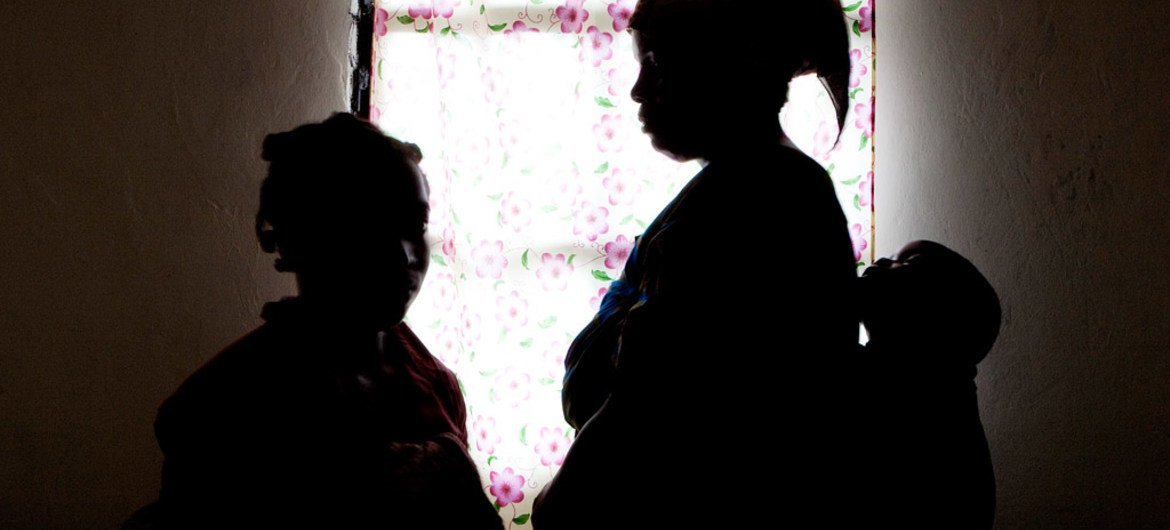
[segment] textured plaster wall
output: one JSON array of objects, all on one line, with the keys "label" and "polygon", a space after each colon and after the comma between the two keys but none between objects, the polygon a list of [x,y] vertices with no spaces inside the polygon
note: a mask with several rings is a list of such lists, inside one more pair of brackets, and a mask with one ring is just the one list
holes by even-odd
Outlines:
[{"label": "textured plaster wall", "polygon": [[279,0],[127,2],[5,0],[0,8],[0,399],[0,528],[115,528],[132,510],[156,496],[160,457],[151,432],[156,406],[187,374],[231,340],[257,324],[260,304],[292,291],[291,281],[274,274],[250,232],[264,166],[258,156],[261,137],[348,107],[349,1],[288,2]]},{"label": "textured plaster wall", "polygon": [[1140,1],[938,1],[880,0],[878,15],[876,223],[878,254],[890,254],[910,238],[935,238],[968,255],[998,288],[1006,310],[1002,336],[978,377],[982,411],[996,467],[1001,528],[1170,528],[1170,219],[1166,216],[1170,205],[1170,36],[1161,7]]}]

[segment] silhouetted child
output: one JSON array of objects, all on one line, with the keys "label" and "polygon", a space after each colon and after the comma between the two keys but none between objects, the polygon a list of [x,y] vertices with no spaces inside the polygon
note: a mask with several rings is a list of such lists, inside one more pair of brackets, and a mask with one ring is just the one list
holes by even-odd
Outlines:
[{"label": "silhouetted child", "polygon": [[466,410],[455,376],[432,356],[402,320],[420,286],[429,262],[425,233],[428,214],[428,188],[417,164],[422,157],[417,147],[386,136],[369,123],[344,114],[265,138],[262,157],[271,164],[262,188],[256,227],[262,249],[279,253],[276,269],[296,273],[299,296],[264,306],[264,324],[223,351],[188,378],[160,408],[155,427],[165,458],[159,502],[153,507],[157,528],[406,528],[499,529],[503,525],[482,489],[477,472],[467,453]]},{"label": "silhouetted child", "polygon": [[943,245],[929,241],[916,241],[905,246],[893,259],[880,259],[858,279],[864,304],[862,320],[871,340],[865,347],[858,377],[863,419],[869,430],[858,441],[872,457],[873,522],[900,528],[991,528],[995,509],[995,484],[988,446],[978,412],[975,383],[976,366],[988,353],[999,333],[1000,306],[994,289],[969,261]]}]

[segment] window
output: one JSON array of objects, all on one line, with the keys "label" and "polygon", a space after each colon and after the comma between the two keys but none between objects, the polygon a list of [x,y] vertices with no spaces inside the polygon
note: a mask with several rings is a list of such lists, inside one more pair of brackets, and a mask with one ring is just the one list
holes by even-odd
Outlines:
[{"label": "window", "polygon": [[[693,164],[680,165],[653,151],[640,128],[629,92],[638,72],[630,38],[624,30],[635,0],[472,0],[381,0],[374,5],[370,117],[388,133],[420,145],[432,191],[432,266],[422,293],[411,310],[410,323],[434,354],[460,375],[470,412],[471,452],[505,520],[525,525],[532,499],[555,472],[573,438],[562,418],[559,395],[565,349],[594,313],[611,279],[618,276],[635,238],[698,168]],[[854,64],[850,114],[839,143],[834,146],[837,130],[829,97],[812,77],[794,81],[782,121],[794,142],[830,170],[852,229],[859,266],[866,264],[872,233],[872,0],[848,1],[842,10],[850,22]],[[732,249],[747,256],[753,249]]]}]

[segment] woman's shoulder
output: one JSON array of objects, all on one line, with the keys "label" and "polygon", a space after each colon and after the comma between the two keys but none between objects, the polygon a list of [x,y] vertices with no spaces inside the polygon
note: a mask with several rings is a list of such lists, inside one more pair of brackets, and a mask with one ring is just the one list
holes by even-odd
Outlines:
[{"label": "woman's shoulder", "polygon": [[[209,430],[212,424],[229,424],[234,416],[246,413],[248,397],[258,395],[257,386],[267,379],[263,376],[268,359],[275,353],[273,330],[266,323],[229,345],[189,375],[172,394],[159,407],[155,421],[156,436],[165,453],[171,450],[178,441],[190,437],[192,433]],[[206,431],[198,436],[210,436]]]},{"label": "woman's shoulder", "polygon": [[774,165],[768,168],[770,174],[764,176],[769,178],[770,190],[778,193],[793,194],[798,192],[817,194],[821,196],[835,196],[831,179],[825,168],[815,160],[796,148],[785,146],[778,146],[767,159]]},{"label": "woman's shoulder", "polygon": [[710,163],[696,178],[701,181],[694,187],[696,194],[708,196],[733,196],[745,201],[766,204],[779,198],[786,197],[800,198],[802,203],[807,203],[809,194],[832,197],[833,187],[827,171],[818,163],[797,149],[785,146],[776,146],[772,148],[745,152],[738,156]]},{"label": "woman's shoulder", "polygon": [[395,344],[399,351],[403,355],[415,366],[422,368],[427,371],[448,375],[454,378],[454,373],[438,360],[429,350],[407,323],[403,322],[396,326],[390,331],[390,335],[396,339]]},{"label": "woman's shoulder", "polygon": [[459,402],[462,407],[462,400],[457,376],[431,353],[405,322],[401,323],[392,330],[392,334],[397,340],[396,348],[400,354],[405,356],[406,366],[420,386],[428,386]]},{"label": "woman's shoulder", "polygon": [[230,400],[230,395],[245,385],[256,385],[261,379],[260,374],[270,367],[273,360],[278,357],[279,331],[270,324],[264,324],[229,345],[193,372],[164,403],[163,408],[180,408],[180,405]]},{"label": "woman's shoulder", "polygon": [[844,226],[844,217],[830,176],[817,162],[798,150],[782,146],[776,148],[747,153],[742,156],[709,164],[695,179],[701,179],[692,189],[683,215],[703,217],[709,221],[742,227],[746,224],[755,224],[764,227],[788,225],[831,227]]}]

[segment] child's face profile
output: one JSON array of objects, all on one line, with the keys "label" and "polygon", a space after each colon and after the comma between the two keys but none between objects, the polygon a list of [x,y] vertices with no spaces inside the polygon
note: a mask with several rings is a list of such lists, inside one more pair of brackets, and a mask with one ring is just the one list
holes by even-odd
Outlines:
[{"label": "child's face profile", "polygon": [[396,324],[402,320],[419,291],[429,266],[429,249],[425,239],[429,212],[427,184],[422,172],[412,163],[413,172],[409,177],[410,183],[402,197],[389,197],[385,213],[370,226],[365,228],[368,232],[364,237],[367,241],[368,255],[354,256],[349,260],[354,277],[353,287],[355,295],[365,297],[383,324]]},{"label": "child's face profile", "polygon": [[407,273],[408,287],[404,294],[405,302],[402,309],[403,315],[417,295],[429,266],[429,249],[425,239],[429,214],[429,188],[422,172],[415,164],[410,164],[414,170],[411,176],[412,192],[408,209],[409,220],[398,235],[398,246],[401,250]]},{"label": "child's face profile", "polygon": [[862,320],[871,338],[908,347],[932,347],[945,345],[950,351],[963,354],[958,357],[977,362],[987,354],[998,334],[1001,312],[995,291],[980,272],[964,257],[943,245],[930,241],[916,241],[905,246],[892,258],[879,260],[864,272],[858,283],[863,301]]},{"label": "child's face profile", "polygon": [[[832,23],[826,24],[815,2],[760,2],[757,11],[769,24],[769,32],[705,32],[698,29],[724,15],[729,3],[718,0],[639,0],[629,24],[641,70],[630,97],[641,106],[639,116],[656,149],[677,160],[710,159],[742,152],[742,148],[771,144],[779,132],[778,114],[785,101],[789,82],[795,74],[813,71],[832,61],[812,52],[813,44],[828,57],[827,47],[840,52],[837,57],[848,75],[848,49],[839,9],[830,7]],[[823,32],[840,31],[840,51],[810,36]]]},{"label": "child's face profile", "polygon": [[[264,251],[280,253],[277,270],[296,272],[301,298],[335,311],[335,316],[386,329],[400,322],[419,291],[429,265],[429,251],[425,239],[429,209],[429,189],[419,165],[423,156],[417,146],[387,136],[373,125],[348,114],[336,114],[324,122],[307,124],[290,131],[269,135],[264,140],[262,158],[270,162],[269,174],[261,188],[261,207],[257,217],[257,233]],[[360,156],[354,156],[353,146],[359,146]]]},{"label": "child's face profile", "polygon": [[409,164],[409,174],[386,175],[382,177],[396,181],[396,185],[386,188],[376,187],[359,190],[363,194],[348,202],[321,207],[332,214],[332,220],[316,234],[303,266],[297,272],[302,281],[311,285],[313,292],[342,305],[350,316],[386,328],[401,322],[420,289],[429,265],[429,250],[425,238],[429,213],[429,191],[424,176],[415,164]]},{"label": "child's face profile", "polygon": [[894,333],[901,333],[900,328],[907,320],[913,320],[914,311],[921,309],[929,294],[920,270],[923,264],[931,260],[930,248],[919,240],[905,246],[890,258],[881,258],[864,271],[859,282],[862,291],[861,296],[866,302],[862,314],[862,322],[871,337],[882,337]]},{"label": "child's face profile", "polygon": [[[775,121],[779,109],[770,89],[745,90],[749,87],[771,86],[747,66],[742,59],[748,55],[744,42],[724,35],[709,35],[694,29],[693,22],[722,12],[726,7],[711,0],[669,1],[640,1],[636,7],[631,30],[640,71],[630,95],[640,106],[639,117],[655,148],[675,160],[710,159],[713,150],[722,148],[730,136],[738,136],[746,121]],[[752,50],[757,54],[768,54],[772,51]]]},{"label": "child's face profile", "polygon": [[901,249],[891,258],[880,258],[863,272],[863,277],[874,275],[885,275],[902,268],[913,265],[925,252],[923,248],[923,243],[919,241],[915,241],[906,245]]},{"label": "child's face profile", "polygon": [[684,161],[702,157],[704,153],[704,120],[701,110],[714,103],[704,101],[702,77],[695,72],[693,66],[680,59],[669,46],[642,32],[632,30],[640,72],[631,91],[631,98],[640,105],[638,116],[655,149],[676,160]]}]

